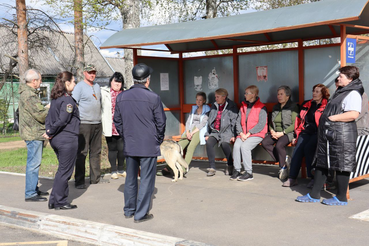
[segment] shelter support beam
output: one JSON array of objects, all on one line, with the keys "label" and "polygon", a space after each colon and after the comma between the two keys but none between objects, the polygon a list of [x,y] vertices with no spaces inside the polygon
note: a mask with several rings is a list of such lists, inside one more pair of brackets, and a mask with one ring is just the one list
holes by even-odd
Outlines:
[{"label": "shelter support beam", "polygon": [[304,99],[304,61],[304,57],[303,40],[301,39],[299,40],[298,41],[298,63],[299,89],[299,101],[300,105],[303,103]]},{"label": "shelter support beam", "polygon": [[135,47],[133,50],[133,63],[134,67],[138,62],[138,59],[137,50]]},{"label": "shelter support beam", "polygon": [[340,51],[341,53],[340,59],[341,57],[341,67],[347,66],[346,65],[346,41],[347,35],[346,30],[346,26],[342,25],[340,27],[341,43]]},{"label": "shelter support beam", "polygon": [[184,102],[184,94],[185,92],[184,87],[184,83],[183,58],[183,53],[179,53],[179,63],[178,61],[179,70],[178,68],[179,74],[179,94],[180,112],[180,134],[185,130],[184,111],[183,112]]},{"label": "shelter support beam", "polygon": [[233,73],[234,91],[234,102],[236,102],[238,104],[240,100],[239,99],[239,61],[237,51],[237,47],[233,47]]}]

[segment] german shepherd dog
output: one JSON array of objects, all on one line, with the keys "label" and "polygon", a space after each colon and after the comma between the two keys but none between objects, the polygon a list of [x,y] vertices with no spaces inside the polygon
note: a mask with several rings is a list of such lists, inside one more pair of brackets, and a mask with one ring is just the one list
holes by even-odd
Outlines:
[{"label": "german shepherd dog", "polygon": [[177,142],[170,140],[165,140],[160,146],[161,156],[158,157],[158,160],[162,159],[166,160],[165,161],[173,171],[174,173],[174,178],[171,182],[177,182],[178,178],[178,170],[180,175],[179,179],[182,180],[183,178],[183,169],[182,167],[186,168],[186,172],[188,172],[189,167],[187,163],[182,156],[183,156],[183,151],[181,147]]}]

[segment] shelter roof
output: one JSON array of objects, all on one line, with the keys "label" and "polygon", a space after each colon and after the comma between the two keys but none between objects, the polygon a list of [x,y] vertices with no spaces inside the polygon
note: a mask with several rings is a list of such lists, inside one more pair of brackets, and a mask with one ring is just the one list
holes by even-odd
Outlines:
[{"label": "shelter roof", "polygon": [[106,40],[100,48],[138,48],[142,46],[161,44],[165,44],[170,51],[174,52],[181,52],[200,51],[231,48],[234,46],[251,46],[292,41],[296,41],[297,39],[308,40],[327,38],[331,38],[340,36],[340,24],[347,24],[347,34],[359,34],[369,32],[369,30],[361,27],[364,26],[369,27],[369,9],[368,0],[325,0],[317,2],[270,10],[237,15],[233,16],[188,22],[154,26],[143,27],[135,29],[126,29],[114,34]]}]

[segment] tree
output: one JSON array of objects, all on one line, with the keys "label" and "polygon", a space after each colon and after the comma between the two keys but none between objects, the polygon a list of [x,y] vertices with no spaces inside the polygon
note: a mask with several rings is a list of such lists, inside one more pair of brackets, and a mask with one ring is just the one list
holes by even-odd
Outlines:
[{"label": "tree", "polygon": [[260,10],[266,10],[279,8],[284,7],[292,6],[296,5],[303,4],[307,3],[321,1],[319,0],[256,0],[258,1],[254,0],[253,1],[255,4],[255,9]]},{"label": "tree", "polygon": [[22,82],[24,82],[24,74],[28,68],[28,58],[27,29],[26,7],[25,0],[16,0],[17,17],[18,29],[18,56],[20,80]]},{"label": "tree", "polygon": [[75,61],[75,66],[77,69],[77,73],[76,80],[79,81],[83,79],[84,56],[83,29],[83,17],[82,4],[82,0],[74,0],[74,24],[75,46],[75,56],[76,63]]},{"label": "tree", "polygon": [[[58,26],[51,17],[41,10],[28,8],[26,12],[27,14],[26,36],[27,42],[27,56],[29,52],[37,53],[48,52],[48,53],[52,52],[56,53],[59,38],[69,43],[69,47],[73,48]],[[21,60],[18,55],[18,33],[19,26],[17,20],[17,15],[13,15],[13,19],[8,19],[4,18],[0,23],[2,52],[0,58],[0,67],[4,74],[2,79],[0,82],[0,91],[1,91],[5,83],[10,76],[14,75],[14,70],[19,69],[16,72],[23,76],[24,72],[21,71]],[[37,68],[37,64],[39,61],[34,61],[34,56],[30,56],[28,59],[27,66]],[[1,8],[6,9],[10,12],[17,11],[15,7],[7,4],[0,4]],[[64,62],[60,61],[64,67],[68,68],[70,64],[70,60]]]}]

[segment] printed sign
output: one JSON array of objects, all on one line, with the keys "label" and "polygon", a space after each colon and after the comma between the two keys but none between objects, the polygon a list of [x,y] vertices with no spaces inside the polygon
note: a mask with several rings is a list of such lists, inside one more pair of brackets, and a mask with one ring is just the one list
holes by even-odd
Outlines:
[{"label": "printed sign", "polygon": [[258,66],[257,68],[256,66],[257,76],[257,81],[263,81],[261,80],[267,81],[268,79],[268,71],[267,66]]},{"label": "printed sign", "polygon": [[346,40],[346,63],[355,63],[356,49],[356,39],[348,38]]}]

